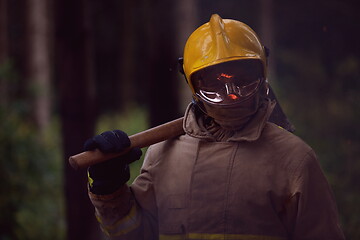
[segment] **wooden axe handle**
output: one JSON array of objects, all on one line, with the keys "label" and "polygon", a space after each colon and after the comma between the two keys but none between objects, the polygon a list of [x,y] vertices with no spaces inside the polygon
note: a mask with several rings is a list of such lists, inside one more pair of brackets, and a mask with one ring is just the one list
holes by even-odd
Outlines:
[{"label": "wooden axe handle", "polygon": [[101,152],[100,150],[96,149],[92,151],[86,151],[70,157],[69,160],[70,165],[75,169],[84,168],[113,158],[119,156],[123,155],[131,149],[135,147],[143,148],[162,141],[184,134],[183,125],[183,117],[172,121],[144,131],[135,134],[130,136],[129,137],[131,143],[130,147],[121,152],[117,153],[113,153],[107,154]]}]

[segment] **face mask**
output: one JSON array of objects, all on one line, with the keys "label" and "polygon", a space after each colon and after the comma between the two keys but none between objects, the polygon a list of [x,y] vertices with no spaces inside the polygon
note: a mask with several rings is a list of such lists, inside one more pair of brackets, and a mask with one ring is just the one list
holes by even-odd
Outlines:
[{"label": "face mask", "polygon": [[221,106],[207,103],[200,100],[198,104],[201,110],[209,116],[213,118],[215,122],[219,124],[222,128],[230,130],[237,130],[242,128],[251,118],[257,111],[259,106],[259,100],[260,98],[258,94],[257,94],[248,99],[237,104],[233,104],[228,106]]}]

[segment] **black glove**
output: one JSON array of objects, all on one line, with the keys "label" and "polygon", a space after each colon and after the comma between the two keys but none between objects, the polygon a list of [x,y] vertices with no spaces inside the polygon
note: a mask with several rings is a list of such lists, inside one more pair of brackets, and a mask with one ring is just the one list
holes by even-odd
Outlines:
[{"label": "black glove", "polygon": [[[102,195],[113,193],[130,179],[130,173],[128,164],[129,164],[141,158],[142,153],[140,148],[133,148],[127,153],[119,157],[97,164],[93,165],[88,168],[88,172],[90,188],[90,191],[95,194]],[[130,146],[130,141],[127,134],[125,132],[118,130],[108,131],[87,140],[84,145],[84,150],[87,151],[97,149],[104,153],[112,153],[121,152]]]}]

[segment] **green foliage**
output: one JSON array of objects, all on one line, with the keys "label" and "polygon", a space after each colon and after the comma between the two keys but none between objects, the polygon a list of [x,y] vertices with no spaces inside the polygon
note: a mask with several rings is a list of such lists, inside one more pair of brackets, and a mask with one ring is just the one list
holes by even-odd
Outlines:
[{"label": "green foliage", "polygon": [[[0,104],[0,194],[0,240],[34,240],[63,239],[65,226],[63,213],[64,209],[62,191],[62,178],[60,166],[60,158],[58,132],[58,127],[53,126],[47,134],[39,134],[34,127],[27,120],[29,115],[28,111],[29,107],[25,100],[15,99],[3,98]],[[5,78],[8,89],[17,89],[16,82],[12,76],[8,65],[1,70],[0,78],[4,84]]]},{"label": "green foliage", "polygon": [[[105,114],[99,118],[98,123],[96,130],[98,134],[105,131],[117,129],[121,130],[125,132],[130,136],[131,135],[147,129],[148,127],[148,119],[147,112],[141,107],[134,105],[130,105],[120,114]],[[142,166],[144,156],[147,148],[142,149],[143,154],[140,160],[132,163],[130,169],[131,173],[131,177],[128,183],[132,183],[135,178],[139,175],[141,166]]]},{"label": "green foliage", "polygon": [[[334,192],[338,207],[343,229],[348,239],[360,239],[360,232],[358,227],[360,223],[360,209],[359,205],[360,199],[360,193],[357,181],[360,171],[360,131],[357,125],[360,118],[360,87],[359,83],[360,73],[360,58],[355,56],[350,52],[337,53],[331,50],[333,46],[321,46],[321,41],[314,38],[311,43],[313,46],[302,47],[284,46],[279,50],[278,65],[282,67],[278,71],[278,85],[281,86],[280,93],[280,100],[286,111],[296,128],[296,134],[303,138],[315,151]],[[337,46],[343,46],[344,42],[337,42]],[[329,51],[337,55],[328,55]]]},{"label": "green foliage", "polygon": [[63,218],[63,210],[61,176],[59,167],[60,155],[57,149],[48,145],[55,139],[50,139],[46,144],[39,138],[39,134],[28,124],[23,119],[15,110],[5,112],[4,109],[0,109],[0,179],[1,183],[0,188],[0,209],[1,213],[0,220],[0,239],[62,239],[64,227]]}]

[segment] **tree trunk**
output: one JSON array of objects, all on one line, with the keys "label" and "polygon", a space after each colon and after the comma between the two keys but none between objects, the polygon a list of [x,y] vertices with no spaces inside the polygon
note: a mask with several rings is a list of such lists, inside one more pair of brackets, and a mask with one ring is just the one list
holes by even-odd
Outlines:
[{"label": "tree trunk", "polygon": [[177,60],[179,56],[175,54],[176,45],[175,44],[176,34],[175,15],[174,17],[175,8],[173,2],[164,0],[158,0],[160,1],[151,2],[149,25],[150,32],[148,49],[150,56],[148,64],[150,67],[150,72],[146,77],[150,80],[148,88],[148,100],[150,107],[150,125],[154,126],[174,119],[180,115],[179,109],[178,96],[179,93],[178,84]]},{"label": "tree trunk", "polygon": [[[176,11],[175,13],[176,19],[181,19],[181,21],[177,20],[176,23],[177,31],[177,45],[176,52],[178,53],[178,57],[183,57],[183,50],[187,40],[191,33],[198,27],[197,25],[199,13],[198,8],[198,4],[193,0],[178,0],[177,3]],[[185,112],[187,105],[191,102],[192,96],[191,90],[187,84],[184,76],[179,74],[178,80],[179,84],[179,98],[180,108],[182,112]]]},{"label": "tree trunk", "polygon": [[50,98],[50,73],[51,69],[50,66],[49,43],[49,27],[48,5],[47,7],[48,0],[33,0],[28,2],[27,7],[28,14],[27,29],[28,50],[27,53],[27,79],[29,79],[32,92],[33,104],[34,121],[40,132],[44,132],[50,120],[51,101]]},{"label": "tree trunk", "polygon": [[8,84],[7,95],[9,103],[10,104],[14,102],[23,101],[28,107],[29,99],[29,85],[26,78],[26,30],[27,13],[25,0],[8,0],[6,3],[6,8],[7,14],[6,19],[7,37],[7,48],[6,52],[8,57],[6,63],[7,67],[6,72],[6,84]]},{"label": "tree trunk", "polygon": [[136,83],[135,85],[136,77],[136,71],[139,71],[137,64],[139,60],[136,56],[136,50],[137,44],[141,44],[136,37],[136,31],[138,31],[135,20],[137,18],[136,9],[136,2],[131,0],[123,0],[122,5],[120,9],[120,17],[121,15],[120,23],[122,34],[120,35],[122,39],[119,39],[119,55],[121,59],[119,69],[119,81],[121,82],[119,91],[121,96],[119,100],[123,103],[125,103],[124,108],[130,102],[134,101],[136,97]]},{"label": "tree trunk", "polygon": [[67,222],[67,235],[69,240],[90,239],[99,239],[98,228],[94,215],[94,210],[87,196],[87,178],[85,170],[75,171],[70,166],[67,160],[69,156],[82,151],[84,141],[94,135],[95,115],[95,111],[93,75],[92,36],[89,14],[89,1],[58,0],[55,5],[56,13],[55,23],[56,29],[55,41],[56,47],[56,76],[59,84],[60,108],[63,138],[65,191]]},{"label": "tree trunk", "polygon": [[7,0],[0,0],[0,64],[2,64],[4,60],[8,57],[7,54],[8,43],[7,24]]},{"label": "tree trunk", "polygon": [[96,11],[94,13],[94,33],[96,68],[96,72],[97,86],[96,86],[99,105],[102,113],[110,112],[120,109],[122,105],[121,100],[121,95],[119,91],[121,83],[119,79],[119,73],[121,72],[119,69],[121,57],[123,53],[119,51],[119,47],[122,41],[120,16],[119,11],[121,5],[123,1],[113,0],[108,0],[106,1],[92,1],[93,7]]},{"label": "tree trunk", "polygon": [[276,72],[275,74],[276,65],[275,58],[272,52],[275,52],[274,35],[274,27],[273,20],[274,22],[273,11],[273,0],[260,0],[261,7],[261,11],[260,15],[261,19],[261,27],[260,34],[259,34],[262,42],[270,51],[269,61],[268,72],[268,76],[269,78],[273,77],[270,81],[274,83],[274,78],[276,78]]},{"label": "tree trunk", "polygon": [[[4,68],[5,63],[8,59],[8,44],[7,23],[7,0],[0,0],[0,69]],[[7,83],[4,75],[0,75],[0,106],[2,105],[6,105],[7,103],[7,93]]]}]

